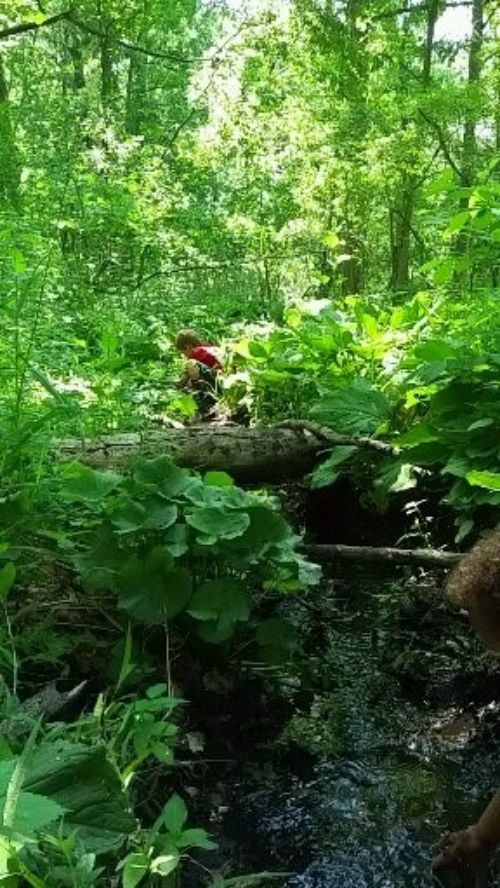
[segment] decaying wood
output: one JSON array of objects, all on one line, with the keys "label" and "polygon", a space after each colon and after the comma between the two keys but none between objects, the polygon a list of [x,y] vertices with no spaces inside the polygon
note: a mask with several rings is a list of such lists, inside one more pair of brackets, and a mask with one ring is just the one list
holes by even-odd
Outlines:
[{"label": "decaying wood", "polygon": [[181,466],[202,471],[226,471],[240,483],[278,482],[303,476],[312,470],[316,464],[321,446],[313,435],[291,430],[273,428],[251,429],[234,426],[207,426],[201,427],[151,430],[141,434],[130,434],[105,437],[88,441],[73,439],[58,441],[57,456],[65,460],[78,460],[95,467],[123,469],[137,457],[153,458],[164,454]]},{"label": "decaying wood", "polygon": [[49,684],[36,694],[25,700],[13,714],[0,722],[0,736],[16,739],[31,731],[35,723],[39,720],[45,721],[60,711],[71,702],[79,697],[88,682],[84,682],[67,692],[59,692],[54,683]]},{"label": "decaying wood", "polygon": [[459,553],[444,552],[432,549],[419,549],[375,548],[359,546],[333,545],[306,545],[303,551],[313,561],[324,564],[333,563],[340,561],[354,561],[360,564],[367,564],[372,563],[409,565],[433,568],[450,569],[457,565],[463,556]]},{"label": "decaying wood", "polygon": [[310,472],[332,447],[338,444],[348,444],[386,453],[394,453],[393,448],[383,442],[362,438],[339,436],[329,429],[298,421],[294,421],[275,427],[247,428],[239,426],[217,426],[203,425],[185,428],[167,428],[150,430],[143,433],[108,436],[87,441],[76,439],[59,440],[55,448],[57,457],[63,460],[78,460],[95,467],[122,469],[139,456],[148,458],[166,454],[180,466],[205,471],[211,470],[226,471],[240,483],[277,483],[302,477]]},{"label": "decaying wood", "polygon": [[395,456],[399,453],[397,448],[382,441],[364,436],[358,436],[340,435],[328,427],[313,422],[301,420],[286,420],[279,424],[279,428],[295,429],[304,433],[310,433],[329,448],[337,446],[355,446],[361,448],[370,449],[386,455]]}]

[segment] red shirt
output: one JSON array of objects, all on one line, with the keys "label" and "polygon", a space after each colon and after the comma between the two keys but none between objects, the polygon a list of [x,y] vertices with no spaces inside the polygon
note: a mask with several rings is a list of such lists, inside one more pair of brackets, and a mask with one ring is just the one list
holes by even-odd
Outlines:
[{"label": "red shirt", "polygon": [[189,359],[197,361],[199,363],[204,365],[213,370],[217,371],[222,369],[222,365],[214,353],[214,346],[199,346],[191,349],[188,355]]}]

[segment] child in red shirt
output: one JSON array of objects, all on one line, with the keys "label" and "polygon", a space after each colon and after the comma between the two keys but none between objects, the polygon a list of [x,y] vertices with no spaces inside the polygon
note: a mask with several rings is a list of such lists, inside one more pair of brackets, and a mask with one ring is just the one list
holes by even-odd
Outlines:
[{"label": "child in red shirt", "polygon": [[203,342],[195,332],[190,330],[182,330],[177,334],[175,342],[176,347],[186,358],[188,363],[184,374],[178,385],[182,388],[191,389],[197,402],[199,411],[201,415],[209,413],[215,405],[216,399],[215,391],[217,374],[222,370],[222,365],[219,359],[218,350],[216,346]]}]

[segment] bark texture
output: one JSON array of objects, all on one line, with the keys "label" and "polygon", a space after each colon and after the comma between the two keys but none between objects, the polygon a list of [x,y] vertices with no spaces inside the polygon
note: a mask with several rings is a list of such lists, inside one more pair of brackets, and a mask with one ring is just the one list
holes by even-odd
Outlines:
[{"label": "bark texture", "polygon": [[214,427],[207,426],[190,428],[153,430],[142,434],[125,434],[90,440],[68,439],[57,441],[55,454],[61,460],[78,460],[94,467],[123,469],[137,457],[151,458],[164,455],[174,460],[179,466],[204,471],[227,471],[238,483],[274,483],[302,477],[313,469],[325,448],[325,440],[307,429],[275,427],[270,428]]}]

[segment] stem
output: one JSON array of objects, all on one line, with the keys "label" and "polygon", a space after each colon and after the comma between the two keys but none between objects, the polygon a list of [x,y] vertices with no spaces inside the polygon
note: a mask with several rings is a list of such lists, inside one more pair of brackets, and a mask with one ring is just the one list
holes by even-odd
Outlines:
[{"label": "stem", "polygon": [[10,644],[12,653],[13,671],[13,676],[12,691],[13,695],[17,697],[18,679],[19,663],[17,655],[11,621],[8,612],[5,602],[3,606],[4,610],[4,615]]},{"label": "stem", "polygon": [[165,663],[166,669],[167,691],[167,695],[171,698],[173,689],[172,682],[171,668],[170,645],[170,640],[168,623],[166,618],[164,623],[165,643]]}]

